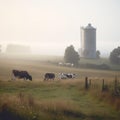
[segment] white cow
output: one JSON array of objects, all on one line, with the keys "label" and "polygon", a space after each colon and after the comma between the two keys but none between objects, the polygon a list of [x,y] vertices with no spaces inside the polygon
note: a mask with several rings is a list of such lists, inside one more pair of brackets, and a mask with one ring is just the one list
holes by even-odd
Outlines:
[{"label": "white cow", "polygon": [[70,73],[59,73],[58,76],[60,79],[66,79],[71,78],[69,79],[75,78],[76,74]]}]

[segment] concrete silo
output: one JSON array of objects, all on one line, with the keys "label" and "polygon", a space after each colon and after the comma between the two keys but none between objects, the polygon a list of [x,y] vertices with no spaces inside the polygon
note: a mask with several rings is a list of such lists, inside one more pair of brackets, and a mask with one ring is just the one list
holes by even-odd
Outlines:
[{"label": "concrete silo", "polygon": [[80,53],[81,57],[86,58],[96,58],[96,29],[95,28],[90,25],[92,24],[87,24],[89,25],[85,27],[81,27],[81,48]]}]

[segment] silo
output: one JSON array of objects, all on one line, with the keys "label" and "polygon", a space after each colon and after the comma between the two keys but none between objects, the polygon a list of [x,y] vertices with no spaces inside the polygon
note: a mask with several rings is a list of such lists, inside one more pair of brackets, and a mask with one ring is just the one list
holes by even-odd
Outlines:
[{"label": "silo", "polygon": [[80,52],[81,57],[86,58],[96,58],[96,29],[94,27],[93,28],[91,24],[87,24],[89,25],[84,28],[85,27],[81,27],[81,54]]}]

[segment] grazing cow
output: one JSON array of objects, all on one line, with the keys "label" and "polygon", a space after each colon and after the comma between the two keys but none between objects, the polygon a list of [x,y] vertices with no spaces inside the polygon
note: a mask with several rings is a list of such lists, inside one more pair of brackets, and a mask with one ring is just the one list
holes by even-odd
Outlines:
[{"label": "grazing cow", "polygon": [[69,78],[73,78],[72,74],[66,74],[66,77]]},{"label": "grazing cow", "polygon": [[70,73],[59,73],[59,78],[61,79],[74,78],[75,78],[76,74]]},{"label": "grazing cow", "polygon": [[76,74],[72,73],[68,73],[66,76],[69,78],[75,78]]},{"label": "grazing cow", "polygon": [[55,75],[54,73],[46,73],[44,77],[44,81],[45,80],[53,79],[54,81]]},{"label": "grazing cow", "polygon": [[29,72],[25,71],[13,70],[12,72],[14,76],[15,77],[21,79],[27,80],[31,80],[32,82],[32,76],[27,73]]},{"label": "grazing cow", "polygon": [[67,79],[67,77],[65,73],[59,73],[58,76],[60,79]]}]

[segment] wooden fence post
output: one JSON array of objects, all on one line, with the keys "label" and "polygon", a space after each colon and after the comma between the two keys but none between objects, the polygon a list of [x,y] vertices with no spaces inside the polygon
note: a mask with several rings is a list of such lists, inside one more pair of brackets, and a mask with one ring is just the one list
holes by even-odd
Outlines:
[{"label": "wooden fence post", "polygon": [[103,92],[105,87],[104,86],[104,80],[103,78],[102,86],[102,90]]},{"label": "wooden fence post", "polygon": [[115,78],[114,89],[115,95],[116,95],[120,94],[118,92],[118,83],[117,76],[115,76]]},{"label": "wooden fence post", "polygon": [[85,77],[85,89],[88,89],[89,87],[88,81],[88,77]]},{"label": "wooden fence post", "polygon": [[103,78],[102,88],[102,92],[104,92],[105,90],[105,92],[109,91],[109,87],[106,83],[105,85],[105,80]]}]

